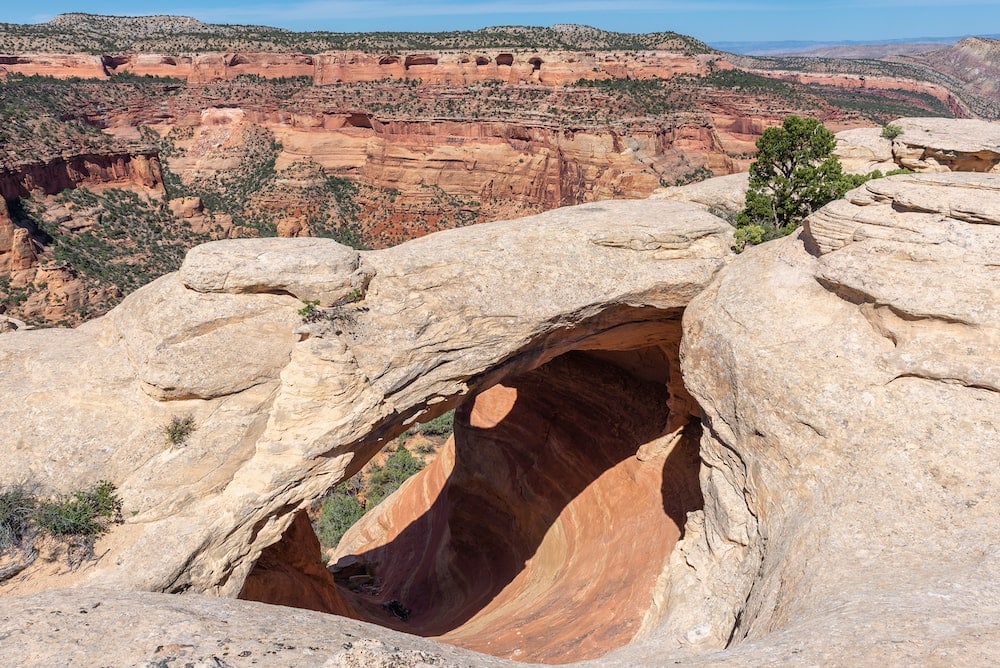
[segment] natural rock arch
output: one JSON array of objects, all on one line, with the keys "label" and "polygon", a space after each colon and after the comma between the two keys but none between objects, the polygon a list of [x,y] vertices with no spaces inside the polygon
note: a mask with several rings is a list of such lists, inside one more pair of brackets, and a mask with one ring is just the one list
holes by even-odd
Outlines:
[{"label": "natural rock arch", "polygon": [[[570,401],[561,420],[536,406],[570,376],[586,412],[596,444],[558,495],[536,506],[539,514],[526,529],[493,534],[512,545],[514,558],[491,580],[426,612],[427,632],[436,633],[483,608],[492,593],[539,570],[519,567],[534,553],[553,555],[548,528],[596,542],[636,537],[630,529],[611,537],[560,515],[582,496],[577,509],[609,508],[613,495],[602,479],[643,479],[636,488],[657,523],[658,548],[629,565],[646,573],[617,628],[598,625],[584,656],[595,656],[633,637],[657,599],[656,580],[684,522],[683,514],[699,507],[693,440],[676,447],[694,412],[677,373],[680,312],[728,256],[730,227],[695,206],[672,202],[622,201],[557,210],[530,219],[458,229],[377,252],[359,253],[322,239],[254,240],[208,244],[191,250],[180,272],[160,279],[131,296],[108,317],[78,330],[36,332],[37,339],[65,338],[51,348],[93,349],[88,337],[117,332],[101,370],[89,370],[99,385],[85,388],[92,398],[122,410],[71,425],[84,452],[93,437],[137,444],[124,459],[118,451],[89,459],[85,469],[98,468],[118,482],[133,513],[125,529],[114,533],[88,578],[101,584],[158,591],[203,591],[337,611],[343,599],[328,587],[328,574],[299,547],[309,538],[301,513],[332,484],[354,472],[415,419],[427,419],[476,395],[459,414],[469,416],[455,451],[460,473],[477,476],[468,448],[469,429],[487,439],[476,421],[490,398],[515,388],[520,398],[508,408],[557,433],[577,434]],[[519,421],[509,420],[489,433],[511,444],[494,452],[543,481],[557,480],[555,466],[574,454],[578,439],[562,436],[547,446],[549,465],[523,468],[534,441],[509,437]],[[158,432],[177,411],[190,411],[198,427],[185,447],[165,450]],[[305,299],[332,306],[356,289],[365,295],[360,303],[333,308],[328,319],[303,326],[297,313]],[[77,448],[69,446],[56,456],[67,459],[61,481],[71,485]],[[672,454],[685,464],[667,470],[677,492],[664,497],[664,461]],[[457,555],[451,570],[458,576],[482,551]],[[533,656],[558,658],[558,651],[541,639]],[[579,580],[584,545],[564,577]],[[460,524],[476,504],[452,503]],[[615,388],[604,411],[596,387]],[[513,514],[521,504],[508,491],[505,509]],[[420,587],[441,592],[441,581],[426,580]],[[452,500],[469,489],[453,480]],[[509,489],[510,479],[498,478],[495,490]],[[532,599],[537,606],[551,606],[543,595]],[[643,420],[627,420],[629,405]],[[439,526],[439,514],[425,520]]]},{"label": "natural rock arch", "polygon": [[[705,507],[688,515],[684,537],[671,552],[635,641],[600,660],[602,665],[768,663],[779,657],[819,664],[833,656],[861,664],[933,663],[946,657],[985,666],[997,655],[998,528],[995,504],[998,433],[1000,377],[996,356],[1000,183],[994,174],[903,175],[868,183],[810,217],[801,233],[728,259],[729,228],[691,205],[649,202],[604,203],[568,209],[513,223],[474,226],[372,253],[358,253],[324,240],[249,240],[198,247],[181,270],[136,292],[111,314],[75,330],[18,331],[0,336],[1,388],[23,400],[0,405],[9,444],[0,480],[30,475],[52,488],[71,489],[100,475],[121,483],[127,521],[97,545],[100,558],[82,573],[25,572],[2,583],[4,594],[91,583],[113,589],[58,591],[1,600],[3,650],[34,640],[39,656],[93,645],[93,628],[64,621],[83,612],[120,632],[103,636],[99,656],[158,656],[166,639],[208,662],[225,642],[267,656],[302,645],[312,656],[343,662],[382,659],[496,665],[498,660],[337,618],[192,595],[168,600],[138,590],[236,595],[255,562],[289,566],[287,581],[297,586],[312,565],[272,552],[283,540],[306,506],[409,424],[465,401],[469,430],[504,423],[504,410],[475,405],[493,391],[546,398],[528,389],[590,368],[603,383],[658,367],[628,358],[664,340],[664,327],[684,309],[679,368],[701,411],[700,479]],[[332,307],[359,289],[365,300],[314,326],[298,326],[302,299]],[[191,413],[199,426],[184,448],[165,448],[161,428],[172,415]]]}]

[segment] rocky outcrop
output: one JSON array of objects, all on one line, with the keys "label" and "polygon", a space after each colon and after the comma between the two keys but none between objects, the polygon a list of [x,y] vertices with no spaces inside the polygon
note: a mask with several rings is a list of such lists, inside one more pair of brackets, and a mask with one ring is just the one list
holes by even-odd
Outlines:
[{"label": "rocky outcrop", "polygon": [[854,173],[866,173],[876,169],[886,172],[899,168],[922,172],[1000,172],[1000,125],[986,121],[966,119],[918,118],[900,118],[889,124],[898,128],[901,134],[890,140],[881,136],[882,130],[875,128],[860,128],[837,133],[837,146],[834,153],[840,160],[846,171]]},{"label": "rocky outcrop", "polygon": [[5,201],[0,197],[0,276],[9,277],[12,273],[30,268],[37,262],[37,253],[28,230],[15,225],[12,221]]},{"label": "rocky outcrop", "polygon": [[893,141],[893,154],[897,163],[902,167],[919,171],[931,171],[994,172],[1000,170],[1000,124],[976,120],[956,120],[929,118],[905,118],[894,122],[901,127],[903,133]]},{"label": "rocky outcrop", "polygon": [[69,54],[28,53],[15,56],[0,56],[0,65],[8,72],[64,78],[105,78],[121,73],[143,76],[172,77],[195,83],[232,79],[249,75],[269,78],[308,77],[317,85],[398,79],[417,79],[430,84],[462,84],[497,81],[561,86],[581,79],[628,78],[637,79],[668,78],[680,74],[706,74],[710,66],[716,69],[729,67],[727,61],[719,54],[690,55],[667,51],[616,52],[538,51],[485,49],[476,51],[434,51],[386,54],[357,51],[326,52],[316,55],[251,51],[222,53],[176,54],[135,53],[92,56]]},{"label": "rocky outcrop", "polygon": [[[87,583],[132,590],[207,592],[333,610],[343,603],[354,615],[518,658],[562,661],[595,656],[631,638],[633,642],[600,658],[600,665],[815,663],[988,663],[1000,650],[996,508],[998,435],[1000,392],[997,250],[1000,246],[1000,181],[992,174],[925,174],[872,181],[811,216],[801,234],[751,249],[726,264],[727,228],[695,207],[671,201],[604,203],[551,212],[532,220],[464,228],[381,251],[359,254],[320,240],[246,240],[202,247],[182,270],[135,293],[110,315],[75,330],[18,331],[0,336],[4,392],[23,401],[0,407],[9,432],[4,483],[27,472],[53,488],[107,476],[121,485],[127,520],[96,545],[99,558],[82,571],[47,577],[28,569],[4,583],[6,594]],[[500,661],[314,613],[188,595],[166,605],[156,595],[79,589],[2,600],[0,643],[14,643],[29,664],[51,662],[54,651],[81,652],[76,623],[57,636],[51,621],[70,612],[98,625],[131,618],[100,648],[101,656],[220,658],[237,665],[260,654],[293,664],[304,646],[321,660],[486,665]],[[460,402],[455,440],[436,463],[345,539],[340,551],[369,566],[378,595],[330,589],[302,511],[415,419],[426,419]],[[299,295],[329,249],[335,261],[317,293],[330,301],[360,280],[365,299],[331,308],[301,324]],[[169,446],[159,430],[171,416],[191,413],[198,427],[185,444]],[[700,425],[700,500],[692,491],[693,448],[684,438]],[[294,277],[270,285],[251,276],[257,272]],[[686,303],[680,347],[678,316]]]},{"label": "rocky outcrop", "polygon": [[882,130],[878,128],[858,128],[837,132],[834,153],[847,173],[866,174],[875,170],[886,172],[899,168],[894,159],[892,142],[881,135]]},{"label": "rocky outcrop", "polygon": [[745,659],[794,637],[809,638],[808,648],[795,661],[822,661],[821,656],[847,658],[856,663],[934,662],[945,651],[957,662],[971,662],[1000,646],[1000,635],[983,624],[995,615],[1000,566],[995,549],[1000,533],[991,499],[1000,483],[993,466],[982,466],[1000,453],[996,416],[1000,414],[1000,373],[995,352],[1000,329],[996,264],[1000,238],[1000,179],[994,175],[942,174],[894,177],[870,182],[811,216],[801,235],[745,252],[686,310],[682,361],[685,383],[704,410],[702,487],[706,501],[704,520],[689,521],[687,535],[675,553],[690,570],[673,591],[703,592],[706,605],[669,617],[658,642],[669,642],[671,628],[679,644],[726,638]]},{"label": "rocky outcrop", "polygon": [[651,195],[649,199],[660,199],[690,202],[704,206],[711,211],[722,212],[737,212],[744,208],[746,191],[748,187],[749,172],[736,174],[707,179],[689,185],[660,188]]},{"label": "rocky outcrop", "polygon": [[[544,580],[564,571],[562,587],[581,587],[580,621],[595,625],[587,657],[626,641],[647,623],[670,596],[659,574],[683,523],[684,511],[698,506],[691,444],[679,445],[695,411],[676,370],[680,312],[727,260],[732,228],[696,207],[677,202],[621,201],[558,210],[529,219],[457,229],[381,251],[359,253],[322,239],[252,239],[208,244],[190,253],[180,272],[163,277],[134,293],[109,315],[73,330],[15,331],[0,337],[3,393],[25,399],[0,406],[9,429],[2,483],[31,478],[49,489],[69,489],[106,477],[120,486],[126,521],[97,544],[98,560],[81,571],[48,576],[39,563],[3,583],[5,595],[87,583],[133,590],[215,593],[334,610],[336,600],[302,537],[302,514],[337,481],[352,474],[414,420],[427,420],[475,395],[467,427],[472,441],[458,440],[453,457],[469,483],[485,475],[469,443],[495,441],[491,459],[520,466],[528,478],[496,477],[494,509],[513,514],[493,532],[490,545],[518,545],[516,553],[495,563],[495,576],[475,586],[484,551],[458,549],[450,567],[471,585],[449,593],[432,577],[419,586],[462,604],[456,613],[442,600],[413,612],[435,634],[459,617],[498,625],[524,602],[544,610],[557,590]],[[476,541],[474,488],[456,478],[449,512],[425,518],[433,526],[452,521],[452,548]],[[554,629],[552,619],[524,629],[550,636],[531,647],[534,657],[561,656],[551,645],[581,634],[578,627]],[[569,557],[571,550],[642,575],[639,581],[593,577],[585,558]],[[554,418],[552,400],[567,391],[579,392],[589,415]],[[619,626],[589,610],[627,586]],[[162,431],[171,418],[191,416],[195,429],[183,443],[170,443]],[[649,512],[638,516],[615,500],[623,480]],[[501,416],[506,411],[528,416],[529,441]],[[604,541],[621,539],[645,549],[624,548],[620,561],[605,553]],[[532,469],[530,443],[545,443],[552,453]],[[533,497],[535,510],[518,516],[519,494]],[[330,305],[302,318],[303,299]],[[500,652],[515,655],[513,620],[505,621],[511,634]],[[474,616],[501,589],[496,609]],[[338,298],[360,289],[360,302]],[[354,600],[351,613],[365,617],[363,607]],[[511,388],[524,395],[511,405]],[[636,416],[611,420],[628,409]]]},{"label": "rocky outcrop", "polygon": [[[656,584],[689,513],[703,505],[698,484],[697,419],[678,402],[668,412],[671,359],[681,332],[676,321],[673,341],[666,330],[657,346],[619,353],[570,353],[482,392],[457,412],[455,436],[430,467],[351,529],[341,542],[337,554],[361,564],[375,580],[369,587],[345,594],[353,607],[352,616],[517,661],[556,663],[599,657],[634,638],[657,600]],[[396,600],[409,611],[406,621],[394,618],[385,608]],[[670,433],[669,418],[673,417],[679,428]]]},{"label": "rocky outcrop", "polygon": [[40,191],[45,194],[56,194],[66,189],[88,184],[117,184],[162,190],[162,176],[156,151],[148,148],[121,154],[87,154],[57,157],[43,161],[26,161],[0,170],[0,196],[8,200],[20,197],[26,197],[34,191]]}]

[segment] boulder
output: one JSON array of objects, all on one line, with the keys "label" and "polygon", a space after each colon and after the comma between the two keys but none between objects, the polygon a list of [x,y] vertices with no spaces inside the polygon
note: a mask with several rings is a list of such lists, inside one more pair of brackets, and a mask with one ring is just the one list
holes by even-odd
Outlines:
[{"label": "boulder", "polygon": [[659,630],[661,642],[728,638],[736,653],[754,664],[775,657],[797,636],[804,644],[793,661],[808,663],[845,660],[858,664],[955,662],[974,665],[1000,650],[1000,633],[988,623],[1000,610],[1000,525],[993,500],[1000,483],[994,462],[1000,453],[1000,361],[995,353],[1000,336],[1000,255],[1000,176],[940,173],[872,181],[809,217],[801,234],[746,251],[687,309],[681,355],[686,386],[704,410],[702,486],[706,501],[703,520],[689,522],[688,535],[675,552],[690,572],[675,571],[675,591],[702,592],[685,600],[702,601]]},{"label": "boulder", "polygon": [[833,153],[839,160],[845,172],[855,174],[866,174],[877,169],[884,173],[899,168],[893,157],[893,147],[891,141],[881,136],[882,128],[858,128],[843,131],[836,133],[836,146]]},{"label": "boulder", "polygon": [[748,171],[736,174],[716,177],[682,186],[673,186],[662,188],[651,195],[649,199],[661,199],[690,202],[701,205],[711,211],[728,212],[738,212],[744,208],[746,192],[748,187],[749,175]]},{"label": "boulder", "polygon": [[894,161],[901,167],[920,172],[960,171],[965,172],[995,172],[1000,170],[1000,124],[983,120],[970,119],[920,118],[903,118],[892,122],[904,131],[894,139],[892,149]]}]

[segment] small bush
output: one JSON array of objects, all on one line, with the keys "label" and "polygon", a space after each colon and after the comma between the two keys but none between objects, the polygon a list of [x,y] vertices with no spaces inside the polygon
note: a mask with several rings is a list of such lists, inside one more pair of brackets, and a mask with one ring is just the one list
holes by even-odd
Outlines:
[{"label": "small bush", "polygon": [[41,502],[31,516],[40,529],[57,536],[96,536],[104,532],[110,522],[121,523],[122,500],[118,496],[112,483],[102,480],[90,488],[65,495],[60,495],[51,500]]},{"label": "small bush", "polygon": [[32,525],[31,521],[37,505],[37,500],[34,494],[27,485],[19,484],[0,492],[0,553],[5,552],[19,545],[31,532]]},{"label": "small bush", "polygon": [[445,436],[449,434],[453,431],[454,417],[454,409],[453,409],[429,421],[416,426],[416,431],[422,435],[427,436]]},{"label": "small bush", "polygon": [[319,306],[319,300],[304,300],[304,306],[298,310],[298,313],[306,323],[313,322],[317,319],[320,311]]},{"label": "small bush", "polygon": [[345,533],[366,513],[395,491],[407,479],[424,467],[423,458],[415,458],[405,446],[399,445],[395,451],[388,457],[383,465],[372,463],[366,468],[367,476],[359,473],[341,484],[322,501],[319,514],[314,521],[314,529],[323,548],[336,547]]},{"label": "small bush", "polygon": [[400,445],[386,460],[383,466],[373,466],[367,481],[366,499],[368,508],[373,507],[393,493],[407,479],[419,471],[424,467],[424,463],[421,459],[415,458],[405,446]]},{"label": "small bush", "polygon": [[188,438],[196,428],[196,426],[193,415],[189,415],[182,417],[178,416],[174,416],[169,423],[165,426],[163,430],[170,445],[175,446],[179,446],[185,444]]},{"label": "small bush", "polygon": [[320,514],[316,522],[316,531],[321,544],[327,546],[336,546],[348,529],[360,519],[365,514],[365,508],[357,497],[340,490],[324,499],[321,506]]},{"label": "small bush", "polygon": [[881,136],[891,141],[903,134],[904,130],[901,126],[894,124],[886,124],[882,129]]}]

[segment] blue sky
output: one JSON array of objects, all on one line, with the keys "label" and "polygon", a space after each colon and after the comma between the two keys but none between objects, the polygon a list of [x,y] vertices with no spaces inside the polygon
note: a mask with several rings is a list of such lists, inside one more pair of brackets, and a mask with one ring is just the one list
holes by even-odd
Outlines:
[{"label": "blue sky", "polygon": [[252,0],[148,0],[143,2],[111,0],[65,2],[58,0],[36,0],[28,2],[5,2],[0,21],[20,23],[42,22],[64,11],[126,15],[163,13],[191,16],[212,23],[252,23],[304,30],[357,31],[385,30],[424,31],[470,29],[493,25],[551,25],[555,23],[580,23],[622,32],[678,31],[706,41],[841,40],[870,40],[1000,33],[1000,0],[840,0],[818,1],[668,0],[427,0],[405,2],[390,0],[290,0],[281,3]]}]

